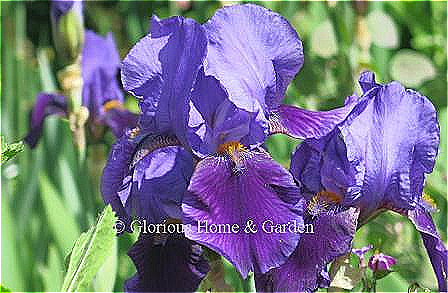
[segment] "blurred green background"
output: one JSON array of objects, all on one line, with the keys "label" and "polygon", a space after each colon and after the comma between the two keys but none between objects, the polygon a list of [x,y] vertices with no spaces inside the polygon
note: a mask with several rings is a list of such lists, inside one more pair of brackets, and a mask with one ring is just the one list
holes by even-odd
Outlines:
[{"label": "blurred green background", "polygon": [[[319,1],[315,2],[279,1],[262,1],[257,3],[280,13],[293,24],[303,41],[305,57],[304,67],[288,89],[286,102],[315,110],[342,106],[345,97],[359,90],[356,80],[360,72],[366,69],[374,71],[380,83],[395,80],[426,95],[437,108],[441,125],[442,143],[435,171],[428,177],[425,192],[433,198],[439,208],[433,217],[446,243],[447,179],[446,145],[447,69],[446,2],[360,2]],[[99,190],[99,181],[113,138],[110,133],[99,143],[89,145],[86,164],[78,164],[68,123],[54,117],[45,122],[44,136],[35,150],[27,149],[1,168],[1,284],[15,291],[58,291],[62,283],[65,257],[81,232],[87,230],[104,205]],[[28,127],[28,115],[37,93],[42,91],[53,92],[58,89],[56,73],[59,68],[52,42],[48,2],[40,1],[20,2],[7,2],[1,1],[1,132],[9,142],[19,141],[26,135]],[[152,13],[162,18],[175,15],[183,15],[204,23],[221,5],[237,3],[237,1],[172,2],[118,1],[96,2],[85,2],[84,10],[86,27],[100,33],[113,32],[121,57],[125,56],[134,43],[146,34]],[[353,246],[360,247],[370,243],[377,249],[398,259],[394,272],[378,283],[378,291],[406,291],[411,282],[435,290],[436,282],[420,237],[408,220],[390,212],[380,216],[359,230]],[[121,291],[123,282],[135,272],[134,266],[126,254],[136,235],[127,235],[119,238],[115,251],[97,275],[92,291]],[[300,141],[280,136],[270,137],[267,144],[273,157],[288,168],[291,153]],[[236,291],[248,290],[233,272],[229,271],[228,278]],[[126,105],[131,109],[137,110],[135,99],[128,97]]]}]

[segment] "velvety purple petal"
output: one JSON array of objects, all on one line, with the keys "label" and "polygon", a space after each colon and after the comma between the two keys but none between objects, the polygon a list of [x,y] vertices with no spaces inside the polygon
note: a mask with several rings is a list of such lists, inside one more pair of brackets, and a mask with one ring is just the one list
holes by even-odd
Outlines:
[{"label": "velvety purple petal", "polygon": [[426,249],[438,281],[439,291],[442,292],[447,292],[448,272],[448,252],[445,245],[441,239],[433,222],[431,215],[421,207],[418,207],[413,210],[408,211],[408,217],[419,231]]},{"label": "velvety purple petal", "polygon": [[296,181],[300,183],[306,193],[313,195],[323,190],[329,191],[342,196],[344,200],[340,203],[344,205],[349,205],[360,196],[361,189],[363,182],[362,174],[351,165],[347,158],[346,151],[346,147],[340,136],[339,130],[335,130],[334,132],[321,139],[308,139],[298,146],[291,159],[291,165],[290,169]]},{"label": "velvety purple petal", "polygon": [[187,188],[193,169],[193,159],[190,153],[180,146],[167,146],[155,150],[146,155],[135,164],[132,175],[132,181],[131,193],[129,200],[126,204],[139,217],[147,220],[148,223],[159,223],[168,218],[182,219],[181,206],[182,197]]},{"label": "velvety purple petal", "polygon": [[127,253],[132,259],[137,269],[137,274],[125,282],[125,292],[195,292],[201,281],[205,276],[209,269],[208,263],[202,255],[202,250],[200,246],[178,234],[159,237],[167,237],[161,241],[158,241],[155,236],[141,234],[139,239]]},{"label": "velvety purple petal", "polygon": [[55,94],[39,93],[36,98],[36,101],[32,110],[30,113],[29,130],[27,135],[24,140],[31,148],[34,148],[42,134],[44,120],[48,115],[52,115],[54,114],[63,116],[67,115],[67,109],[68,107],[66,98],[64,96]]},{"label": "velvety purple petal", "polygon": [[327,264],[350,251],[353,237],[356,231],[358,212],[354,207],[347,210],[333,215],[324,213],[319,216],[313,221],[306,224],[313,224],[313,233],[303,233],[298,246],[285,264],[277,268],[272,269],[266,274],[256,274],[255,278],[256,282],[257,291],[266,292],[313,292],[319,288],[328,286],[330,282],[325,282],[321,271],[325,271]]},{"label": "velvety purple petal", "polygon": [[[123,202],[126,202],[129,196],[130,176],[130,166],[141,138],[134,138],[131,131],[127,131],[122,137],[118,139],[111,149],[107,163],[103,170],[101,186],[101,193],[106,204],[110,204],[119,217],[126,221],[130,221],[130,215],[125,209]],[[123,192],[124,189],[128,192]]]},{"label": "velvety purple petal", "polygon": [[138,115],[127,110],[123,108],[114,108],[106,111],[103,115],[102,119],[103,123],[107,125],[112,131],[115,137],[119,138],[124,134],[127,129],[131,129],[137,127]]},{"label": "velvety purple petal", "polygon": [[92,31],[86,30],[81,62],[83,85],[83,105],[89,109],[90,118],[95,120],[97,116],[103,114],[102,107],[107,101],[114,100],[123,102],[123,94],[117,76],[120,64],[120,57],[111,32],[105,37],[100,36]]},{"label": "velvety purple petal", "polygon": [[272,110],[269,117],[270,134],[283,133],[296,138],[319,138],[329,133],[340,123],[345,119],[355,105],[354,103],[350,103],[342,107],[328,111],[316,112],[303,109],[288,105],[281,105],[277,108]]},{"label": "velvety purple petal", "polygon": [[180,17],[173,17],[162,20],[154,17],[152,23],[152,32],[137,43],[131,50],[122,63],[122,80],[125,89],[141,100],[140,105],[142,109],[142,114],[152,116],[157,130],[161,132],[172,131],[183,141],[185,137],[185,131],[187,123],[189,107],[189,100],[196,76],[205,58],[207,41],[202,27],[193,20]]},{"label": "velvety purple petal", "polygon": [[[218,155],[206,158],[198,163],[183,201],[182,208],[184,215],[184,223],[191,224],[192,228],[186,232],[186,236],[217,251],[235,265],[245,279],[250,270],[265,272],[271,268],[281,265],[294,250],[299,240],[299,234],[289,231],[282,233],[268,233],[262,229],[263,222],[270,221],[274,224],[292,224],[303,225],[302,214],[302,206],[298,204],[301,197],[300,193],[291,176],[286,170],[270,158],[268,154],[263,151],[247,151],[241,150],[233,162],[228,155]],[[227,224],[231,226],[235,224],[238,229],[235,233],[205,233],[202,226],[207,221],[208,225]],[[253,233],[245,229],[249,220],[256,226],[257,232]]]},{"label": "velvety purple petal", "polygon": [[114,145],[103,173],[102,184],[102,191],[105,202],[110,203],[120,216],[127,219],[134,215],[146,220],[150,223],[159,223],[168,218],[181,218],[181,200],[186,189],[193,170],[193,160],[191,154],[178,145],[179,141],[175,138],[156,135],[132,138],[127,133]]},{"label": "velvety purple petal", "polygon": [[359,114],[356,108],[350,116],[340,127],[343,138],[347,148],[347,157],[350,162],[363,176],[362,195],[357,203],[361,208],[361,219],[365,217],[386,203],[400,209],[408,209],[413,207],[421,196],[421,192],[424,181],[424,174],[432,171],[437,153],[439,142],[439,129],[436,112],[433,105],[427,98],[412,90],[407,90],[397,82],[393,82],[370,91],[370,96],[366,98]]},{"label": "velvety purple petal", "polygon": [[211,74],[221,81],[229,94],[229,99],[238,107],[253,113],[259,111],[260,107],[264,110],[269,110],[271,106],[276,106],[283,97],[287,87],[303,64],[303,50],[301,42],[296,32],[287,20],[278,14],[260,6],[250,4],[229,6],[218,10],[215,14],[204,26],[209,40],[206,66],[206,75]]}]

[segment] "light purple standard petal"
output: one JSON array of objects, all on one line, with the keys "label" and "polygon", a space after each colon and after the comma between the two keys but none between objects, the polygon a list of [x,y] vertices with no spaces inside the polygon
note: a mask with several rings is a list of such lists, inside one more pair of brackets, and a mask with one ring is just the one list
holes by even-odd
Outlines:
[{"label": "light purple standard petal", "polygon": [[105,38],[91,31],[87,30],[85,33],[85,39],[81,62],[83,85],[83,105],[89,109],[90,119],[96,120],[100,118],[104,113],[102,106],[108,101],[115,100],[123,103],[123,94],[117,77],[120,63],[120,57],[111,32]]},{"label": "light purple standard petal", "polygon": [[301,185],[306,194],[313,196],[317,193],[323,190],[331,192],[342,196],[343,200],[340,204],[349,206],[355,199],[359,197],[363,181],[359,171],[354,168],[347,159],[346,152],[346,147],[340,136],[339,130],[335,130],[324,138],[318,139],[308,139],[298,146],[291,159],[291,165],[290,170],[296,181],[300,182]]},{"label": "light purple standard petal", "polygon": [[[302,197],[290,174],[272,159],[263,151],[246,151],[240,149],[240,153],[234,156],[235,162],[226,155],[218,155],[206,158],[198,163],[183,201],[182,208],[184,215],[184,223],[193,225],[185,234],[188,238],[214,249],[234,264],[245,279],[250,270],[265,272],[274,267],[281,265],[294,250],[299,240],[299,234],[289,230],[284,233],[273,232],[269,233],[262,229],[263,223],[272,224],[289,224],[303,225],[301,205],[297,204]],[[205,233],[204,226],[206,222],[208,226],[224,224],[228,227],[237,226],[230,234],[223,230],[218,233]],[[247,223],[255,225],[257,232],[250,232],[256,230],[245,230]]]},{"label": "light purple standard petal", "polygon": [[189,108],[189,98],[197,74],[205,57],[207,40],[202,27],[196,21],[177,16],[162,20],[154,17],[152,22],[151,33],[139,41],[131,50],[122,63],[122,80],[124,88],[135,96],[139,98],[143,116],[154,117],[142,119],[146,121],[153,119],[156,130],[161,132],[172,131],[184,142]]},{"label": "light purple standard petal", "polygon": [[211,76],[206,76],[201,68],[199,73],[193,90],[191,96],[189,119],[188,124],[189,128],[188,139],[193,150],[198,156],[203,157],[216,152],[219,145],[232,141],[239,141],[246,145],[253,147],[261,145],[265,140],[267,133],[267,127],[263,120],[258,113],[251,113],[237,107],[228,99],[226,91],[222,87],[218,80]]},{"label": "light purple standard petal", "polygon": [[297,33],[287,20],[278,14],[260,6],[249,4],[225,7],[218,10],[215,14],[204,26],[209,40],[207,58],[205,66],[207,75],[211,74],[221,81],[229,94],[229,99],[238,107],[253,113],[261,109],[268,110],[279,103],[283,97],[287,87],[303,64],[303,48]]},{"label": "light purple standard petal", "polygon": [[302,139],[309,138],[319,138],[324,136],[330,132],[340,123],[345,120],[345,119],[355,105],[355,103],[349,103],[342,107],[328,111],[316,112],[303,109],[287,105],[281,105],[270,112],[269,120],[270,134],[283,133],[293,137]]},{"label": "light purple standard petal", "polygon": [[334,214],[322,214],[313,221],[306,223],[313,225],[313,233],[308,233],[302,234],[298,247],[290,257],[285,264],[277,268],[273,269],[264,275],[260,274],[256,274],[256,283],[257,291],[266,292],[311,292],[323,287],[328,287],[329,282],[324,282],[322,271],[326,271],[327,264],[350,251],[352,240],[356,230],[357,220],[359,213],[354,207],[347,210]]},{"label": "light purple standard petal", "polygon": [[31,112],[30,112],[29,131],[27,135],[24,140],[32,149],[37,145],[38,141],[42,134],[44,119],[49,115],[59,115],[63,116],[67,115],[68,106],[65,96],[54,94],[41,93],[37,95],[35,104]]},{"label": "light purple standard petal", "polygon": [[439,129],[436,112],[433,105],[427,98],[412,90],[407,90],[398,83],[393,82],[384,86],[374,88],[368,92],[366,98],[354,110],[343,124],[339,127],[347,148],[347,158],[356,170],[360,170],[363,177],[362,195],[357,203],[361,208],[360,218],[364,219],[381,206],[390,205],[399,209],[408,209],[414,207],[420,198],[424,180],[424,175],[432,171],[437,153],[439,142]]},{"label": "light purple standard petal", "polygon": [[431,215],[421,207],[418,207],[407,212],[408,217],[412,222],[420,233],[432,265],[437,279],[440,292],[447,292],[448,272],[448,252],[445,245],[441,239],[433,222]]},{"label": "light purple standard petal", "polygon": [[200,246],[187,239],[182,235],[176,234],[159,236],[159,238],[166,238],[159,242],[154,235],[141,234],[138,241],[132,246],[128,253],[137,268],[137,274],[127,281],[124,286],[125,292],[195,292],[201,281],[205,276],[209,269],[208,263],[203,256],[203,252]]}]

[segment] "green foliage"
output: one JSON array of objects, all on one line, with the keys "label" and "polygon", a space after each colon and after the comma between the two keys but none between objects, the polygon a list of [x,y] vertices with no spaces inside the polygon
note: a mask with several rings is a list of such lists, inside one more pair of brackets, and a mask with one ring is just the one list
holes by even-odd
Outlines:
[{"label": "green foliage", "polygon": [[11,292],[11,290],[7,288],[2,285],[0,285],[0,292]]},{"label": "green foliage", "polygon": [[74,242],[80,233],[79,227],[74,217],[71,213],[65,206],[61,196],[54,186],[45,175],[41,174],[39,178],[39,182],[42,199],[50,230],[51,230],[58,246],[64,253],[68,253],[72,247]]},{"label": "green foliage", "polygon": [[1,144],[1,161],[0,165],[6,162],[16,156],[16,155],[24,150],[24,147],[23,142],[20,142],[11,144],[7,144],[4,136],[0,136]]},{"label": "green foliage", "polygon": [[91,289],[92,283],[95,276],[102,265],[106,260],[110,261],[107,257],[113,254],[116,243],[114,226],[116,218],[110,204],[104,208],[95,225],[90,228],[88,232],[82,233],[80,237],[77,239],[70,255],[70,259],[67,272],[65,276],[61,291],[66,291],[70,292],[77,291],[87,291]]}]

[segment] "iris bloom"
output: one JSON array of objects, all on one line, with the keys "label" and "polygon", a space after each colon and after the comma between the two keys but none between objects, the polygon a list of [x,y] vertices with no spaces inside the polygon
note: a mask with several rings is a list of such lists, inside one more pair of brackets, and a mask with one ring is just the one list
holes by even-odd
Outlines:
[{"label": "iris bloom", "polygon": [[[128,220],[135,215],[156,223],[172,218],[177,219],[182,204],[182,221],[193,226],[185,232],[185,236],[218,252],[234,264],[244,278],[251,271],[263,273],[284,263],[297,246],[300,236],[297,232],[267,233],[261,230],[262,222],[271,221],[275,225],[292,223],[303,225],[303,202],[301,194],[290,173],[277,163],[260,146],[269,134],[283,132],[299,137],[317,137],[327,134],[351,109],[351,105],[328,112],[312,112],[281,104],[286,88],[303,64],[303,52],[300,39],[290,24],[281,16],[264,8],[251,4],[228,7],[218,10],[213,18],[202,26],[190,19],[176,17],[160,20],[153,16],[150,33],[133,47],[122,63],[122,81],[125,89],[137,98],[142,111],[138,128],[124,136],[114,145],[104,172],[102,189],[106,203],[111,203],[120,216]],[[240,228],[237,233],[201,234],[198,222],[210,225],[235,224]],[[257,229],[257,233],[247,233],[243,230],[249,222]],[[193,161],[199,161],[193,171]],[[196,270],[185,270],[191,274]]]},{"label": "iris bloom", "polygon": [[[189,129],[188,136],[193,152],[202,159],[196,167],[182,205],[185,223],[192,224],[193,229],[186,232],[187,237],[211,248],[227,258],[245,278],[249,271],[263,273],[284,263],[297,246],[300,237],[299,233],[266,233],[261,230],[262,223],[270,219],[276,226],[292,222],[303,224],[303,203],[302,196],[289,173],[269,156],[259,145],[265,141],[267,135],[280,132],[303,138],[323,136],[350,111],[351,105],[327,112],[312,112],[280,104],[287,87],[303,64],[303,49],[298,35],[286,19],[276,13],[261,7],[249,4],[222,8],[203,26],[208,42],[206,59],[203,69],[199,74],[190,102]],[[198,221],[210,224],[236,224],[241,228],[239,233],[231,234],[220,233],[208,234],[199,232]],[[258,227],[257,233],[245,233],[248,221]]]},{"label": "iris bloom", "polygon": [[371,217],[386,209],[398,212],[411,220],[421,235],[437,277],[440,291],[447,291],[447,251],[437,232],[430,214],[432,209],[422,195],[425,176],[433,170],[439,143],[439,128],[434,107],[428,99],[417,92],[405,89],[400,83],[394,82],[384,85],[377,84],[372,73],[364,72],[359,79],[363,94],[350,114],[331,134],[318,140],[307,140],[299,146],[292,158],[291,168],[296,180],[300,182],[304,189],[312,193],[319,192],[322,188],[327,192],[338,194],[340,198],[340,206],[354,206],[360,209],[359,222],[364,223]]},{"label": "iris bloom", "polygon": [[[200,25],[193,21],[178,16],[162,20],[153,16],[150,34],[139,41],[131,50],[122,63],[121,75],[124,88],[137,98],[142,112],[138,127],[125,133],[113,146],[102,179],[102,193],[106,203],[110,203],[119,216],[129,225],[131,219],[135,216],[150,223],[161,223],[169,219],[182,219],[181,202],[193,171],[193,157],[186,144],[186,126],[188,100],[197,74],[205,56],[206,40]],[[142,235],[129,253],[137,267],[137,274],[126,282],[125,289],[129,291],[194,291],[208,270],[198,245],[187,239],[182,235],[163,237],[164,241],[157,240],[161,235]],[[160,261],[152,260],[155,254]],[[174,278],[183,281],[178,283]]]},{"label": "iris bloom", "polygon": [[[117,76],[120,60],[112,35],[108,34],[105,38],[98,35],[91,31],[86,31],[84,47],[82,53],[82,67],[83,89],[83,104],[89,111],[89,124],[93,134],[97,134],[99,125],[107,125],[117,137],[121,136],[126,128],[135,126],[137,122],[137,116],[124,108],[122,104],[124,98],[117,79]],[[41,135],[45,118],[49,115],[55,114],[63,116],[68,116],[69,107],[67,98],[59,94],[45,93],[41,93],[36,97],[36,102],[30,116],[30,130],[25,140],[32,148],[36,145]]]}]

